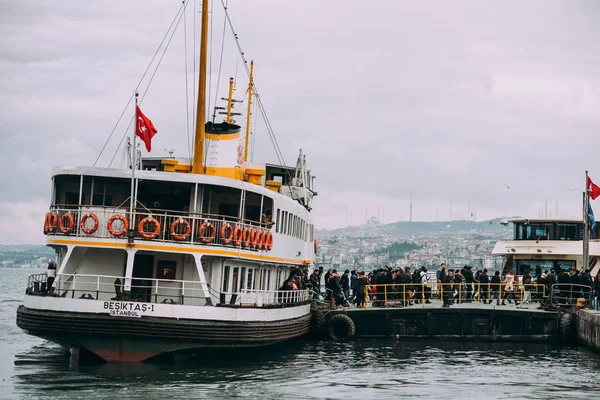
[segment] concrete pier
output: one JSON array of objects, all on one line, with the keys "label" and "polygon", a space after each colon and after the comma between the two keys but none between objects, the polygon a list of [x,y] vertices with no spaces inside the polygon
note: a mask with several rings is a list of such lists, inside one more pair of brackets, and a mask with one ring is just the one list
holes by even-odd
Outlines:
[{"label": "concrete pier", "polygon": [[577,331],[579,342],[597,352],[600,352],[600,311],[584,310],[579,310],[577,316]]},{"label": "concrete pier", "polygon": [[[413,339],[421,338],[466,341],[470,340],[485,341],[542,342],[558,342],[562,340],[557,312],[538,310],[536,304],[518,308],[513,305],[501,306],[477,304],[467,304],[443,308],[437,304],[399,308],[385,307],[380,308],[333,310],[331,314],[345,314],[355,323],[355,338],[386,337]],[[344,338],[344,325],[337,329],[328,325],[328,332],[330,337]]]}]

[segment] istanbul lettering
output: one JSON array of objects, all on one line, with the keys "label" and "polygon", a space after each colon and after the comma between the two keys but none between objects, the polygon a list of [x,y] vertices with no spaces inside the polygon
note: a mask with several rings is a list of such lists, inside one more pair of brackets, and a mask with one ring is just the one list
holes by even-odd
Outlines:
[{"label": "istanbul lettering", "polygon": [[104,309],[109,310],[109,314],[112,316],[135,317],[139,318],[143,315],[154,312],[154,304],[143,304],[132,302],[127,302],[105,301],[104,304]]}]

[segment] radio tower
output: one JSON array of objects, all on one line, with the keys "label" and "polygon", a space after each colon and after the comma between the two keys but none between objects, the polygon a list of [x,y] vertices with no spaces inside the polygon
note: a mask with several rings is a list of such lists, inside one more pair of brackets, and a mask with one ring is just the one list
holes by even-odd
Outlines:
[{"label": "radio tower", "polygon": [[410,200],[409,211],[410,217],[409,221],[412,223],[413,222],[412,213],[413,206],[412,205],[412,197],[411,195]]}]

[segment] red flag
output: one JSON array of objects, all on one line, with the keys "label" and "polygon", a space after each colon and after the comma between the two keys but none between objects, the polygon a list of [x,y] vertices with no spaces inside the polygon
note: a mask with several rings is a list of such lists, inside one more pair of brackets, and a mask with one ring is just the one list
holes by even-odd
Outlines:
[{"label": "red flag", "polygon": [[600,196],[600,187],[596,185],[592,182],[591,178],[588,177],[588,187],[587,189],[590,196],[594,201],[598,196]]},{"label": "red flag", "polygon": [[142,112],[138,106],[136,106],[136,134],[145,144],[147,151],[150,152],[151,150],[151,139],[157,132],[156,128],[155,128],[150,119],[147,118]]}]

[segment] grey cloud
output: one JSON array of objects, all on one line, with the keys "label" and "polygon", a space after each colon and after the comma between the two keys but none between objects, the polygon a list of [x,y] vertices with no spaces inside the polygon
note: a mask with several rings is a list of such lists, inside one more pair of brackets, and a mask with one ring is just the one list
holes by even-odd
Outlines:
[{"label": "grey cloud", "polygon": [[[525,210],[548,196],[578,209],[578,196],[568,195],[564,189],[581,186],[585,168],[600,181],[600,169],[595,172],[594,155],[599,147],[600,57],[596,49],[600,33],[596,20],[600,13],[598,2],[506,1],[489,2],[353,1],[230,1],[229,10],[246,55],[256,61],[256,82],[288,164],[294,163],[298,148],[303,148],[316,175],[322,205],[350,189],[398,201],[412,196],[415,201],[444,203],[471,195],[479,208]],[[0,86],[0,132],[5,144],[0,149],[0,167],[13,172],[0,176],[0,194],[8,200],[46,199],[50,170],[56,164],[90,164],[99,151],[180,3],[160,1],[98,2],[37,2],[5,1],[0,3]],[[176,146],[178,155],[187,155],[182,38],[179,30],[142,107],[159,128],[152,156],[162,154],[162,148]],[[219,98],[223,95],[227,78],[236,74],[239,81],[236,97],[243,97],[245,78],[228,32]],[[262,121],[254,120],[256,159],[277,162]],[[212,88],[214,92],[222,18],[219,1],[214,1]],[[108,165],[129,120],[122,121],[100,162]],[[189,67],[193,50],[189,36]],[[188,30],[193,29],[189,13]]]}]

